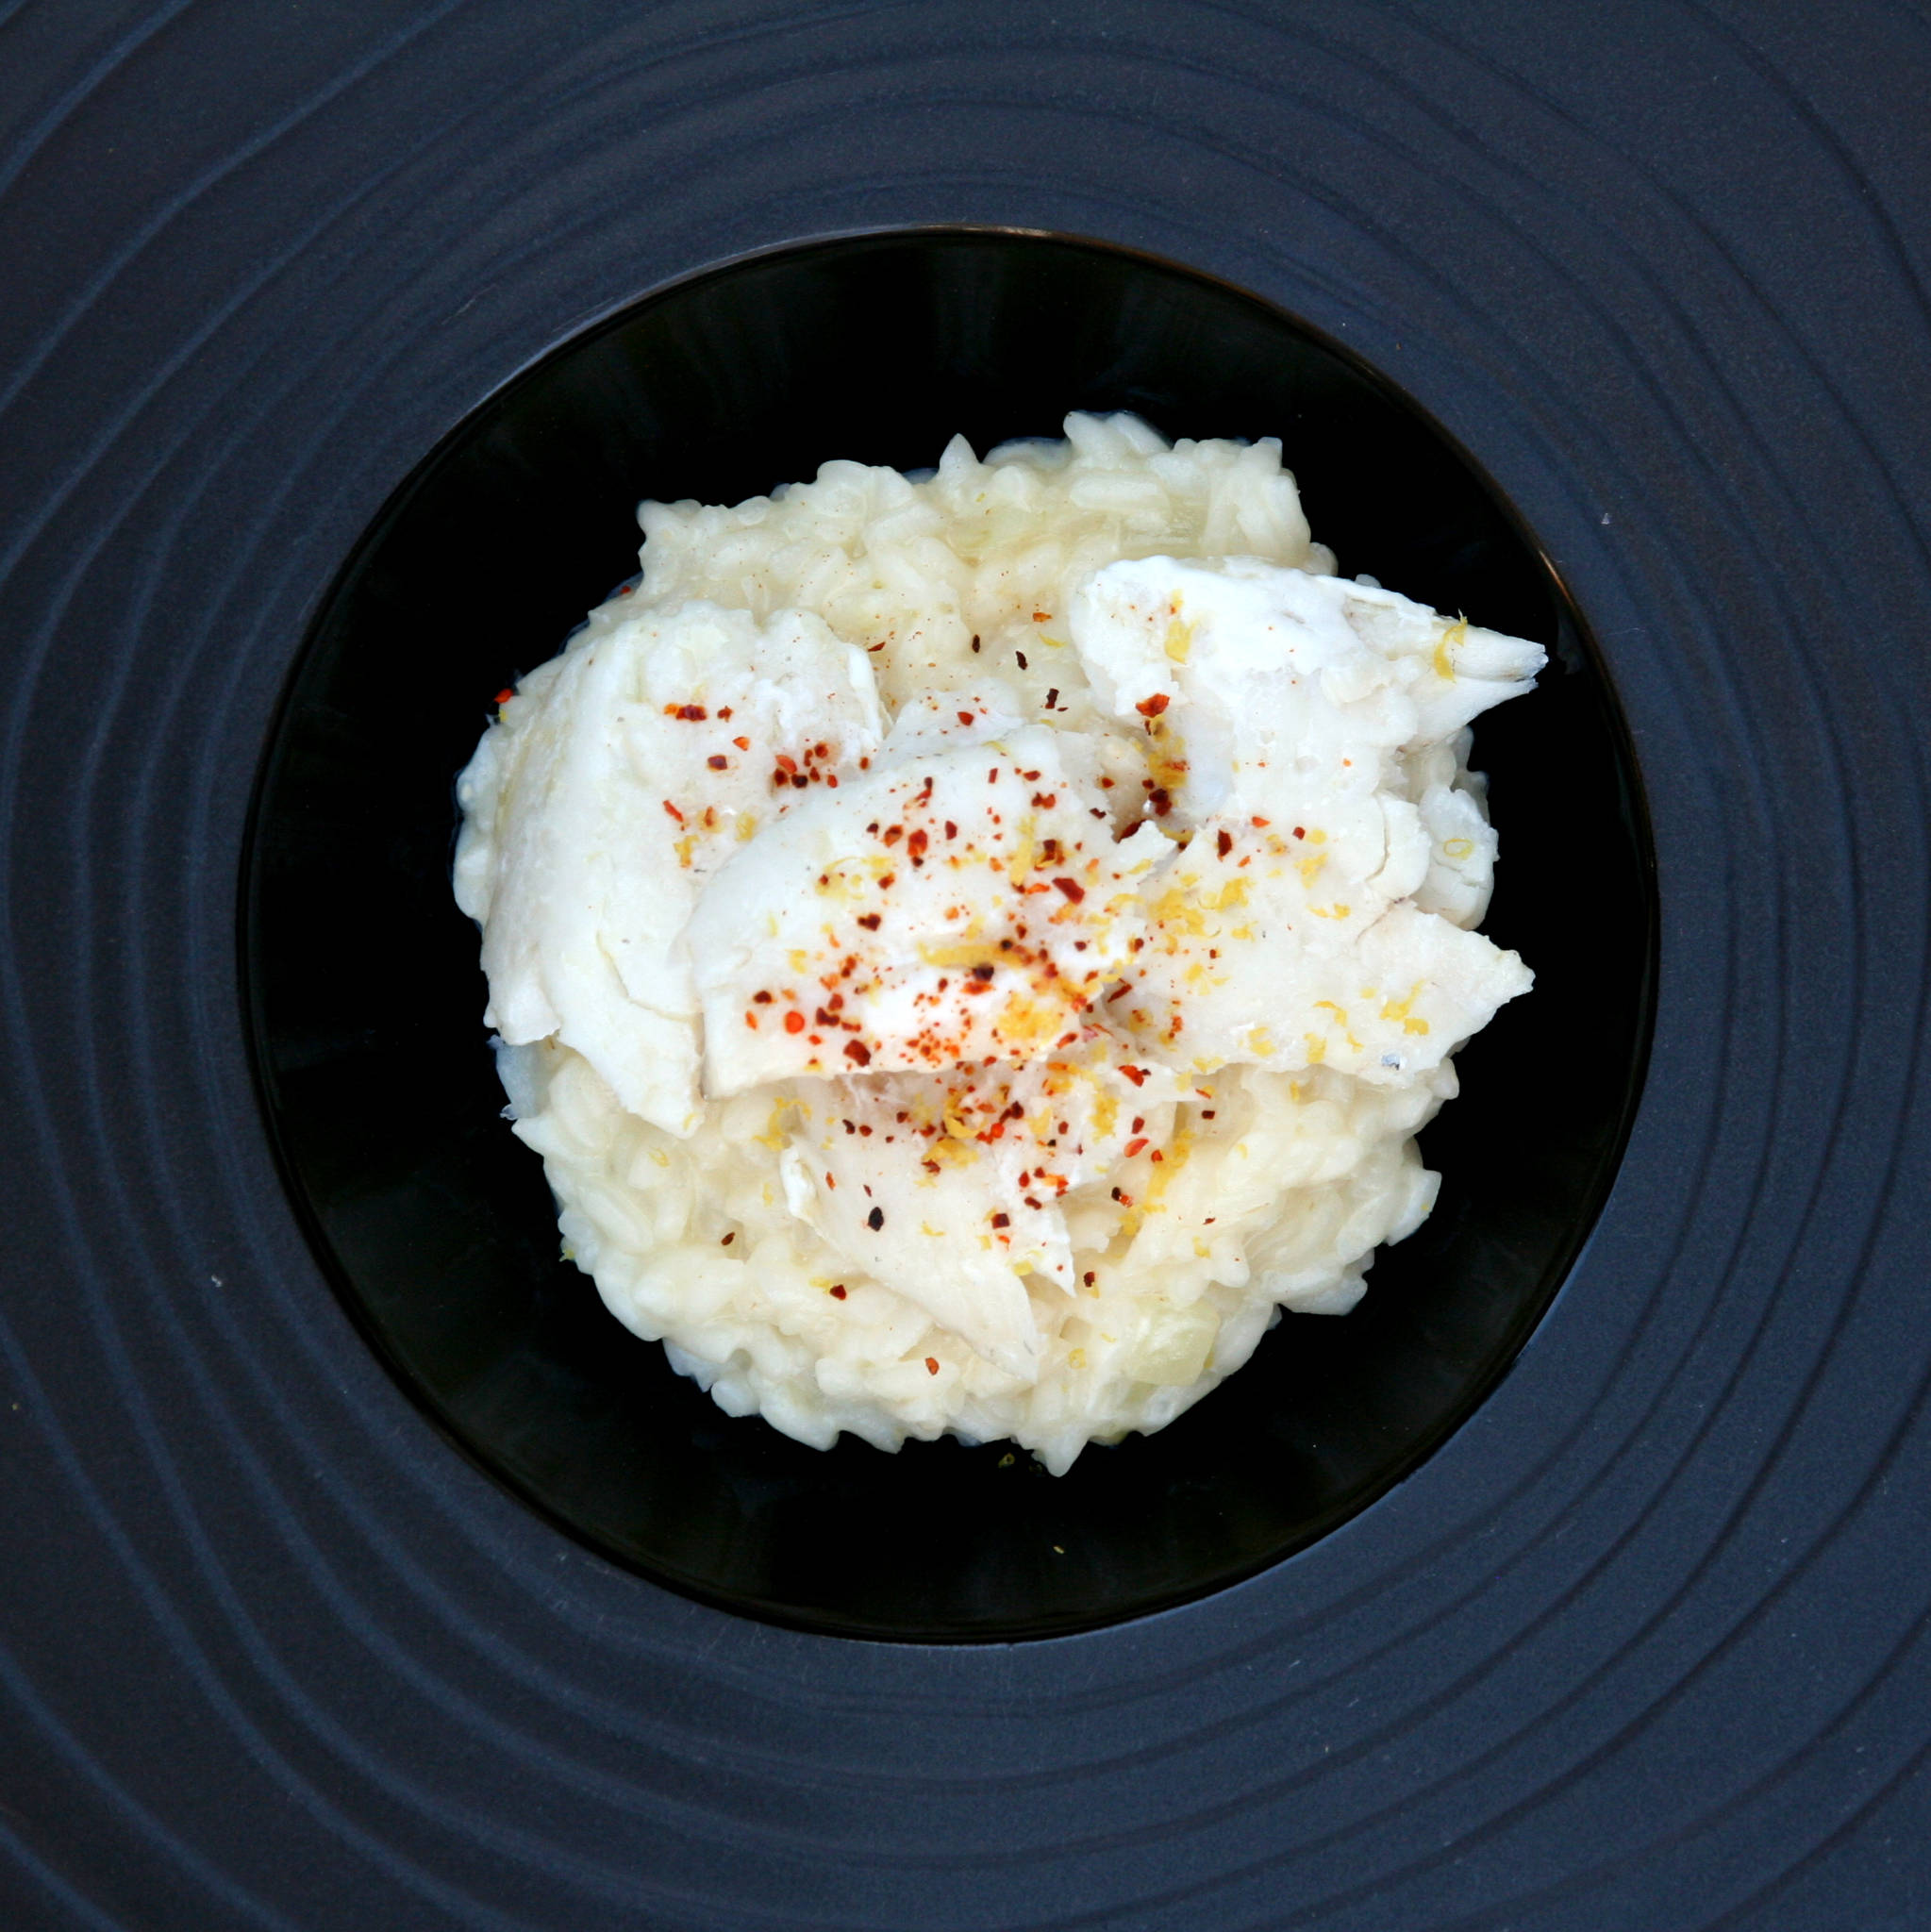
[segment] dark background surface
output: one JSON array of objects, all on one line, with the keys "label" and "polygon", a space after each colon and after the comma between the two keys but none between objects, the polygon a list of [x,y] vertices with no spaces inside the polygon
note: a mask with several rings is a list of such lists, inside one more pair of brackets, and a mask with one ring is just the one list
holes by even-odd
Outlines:
[{"label": "dark background surface", "polygon": [[[0,1313],[0,1489],[10,1513],[0,1615],[0,1919],[25,1927],[1257,1927],[1901,1932],[1931,1918],[1925,1266],[1925,835],[1931,23],[1906,5],[1690,5],[936,6],[0,6],[0,637],[8,663],[0,775],[7,1266]],[[1501,1391],[1414,1478],[1306,1554],[1182,1611],[1050,1643],[941,1651],[818,1639],[718,1614],[588,1557],[470,1469],[421,1420],[354,1336],[284,1204],[251,1101],[232,946],[238,844],[261,737],[296,640],[355,537],[410,465],[483,394],[571,331],[673,275],[793,237],[916,220],[1000,222],[1089,233],[1195,263],[1309,317],[1404,382],[1494,475],[1545,541],[1599,636],[1635,733],[1656,824],[1664,923],[1656,1052],[1630,1154],[1590,1250]]]}]

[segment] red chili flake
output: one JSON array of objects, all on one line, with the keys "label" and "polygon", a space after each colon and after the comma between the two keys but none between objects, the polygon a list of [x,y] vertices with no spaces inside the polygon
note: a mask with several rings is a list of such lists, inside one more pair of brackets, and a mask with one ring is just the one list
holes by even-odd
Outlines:
[{"label": "red chili flake", "polygon": [[777,768],[789,776],[794,774],[797,771],[797,764],[787,755],[779,754],[774,758]]},{"label": "red chili flake", "polygon": [[720,708],[717,715],[720,720],[728,722],[733,717],[733,708],[727,706]]},{"label": "red chili flake", "polygon": [[747,736],[733,737],[732,743],[741,750],[748,750],[750,746],[750,741]]},{"label": "red chili flake", "polygon": [[907,852],[911,856],[915,865],[919,863],[928,847],[929,841],[927,833],[922,829],[915,829],[909,835],[907,841]]},{"label": "red chili flake", "polygon": [[1157,692],[1137,704],[1136,709],[1142,715],[1150,719],[1160,716],[1168,708],[1171,701],[1168,693]]},{"label": "red chili flake", "polygon": [[990,962],[979,962],[970,969],[974,979],[982,983],[990,981],[994,974],[994,966]]},{"label": "red chili flake", "polygon": [[793,1009],[785,1013],[784,1025],[787,1032],[793,1035],[801,1033],[807,1024],[803,1012]]},{"label": "red chili flake", "polygon": [[877,1231],[882,1229],[884,1223],[884,1213],[882,1207],[874,1206],[867,1216],[866,1224],[871,1230]]},{"label": "red chili flake", "polygon": [[1024,670],[1029,669],[1026,658],[1023,651],[1015,651],[1015,657],[1020,669]]},{"label": "red chili flake", "polygon": [[1090,1287],[1095,1284],[1096,1276],[1095,1272],[1088,1271],[1083,1274],[1083,1281],[1085,1285]]},{"label": "red chili flake", "polygon": [[957,827],[955,822],[948,820],[944,822],[944,836],[949,841],[955,839],[957,835]]},{"label": "red chili flake", "polygon": [[1201,1110],[1201,1118],[1206,1119],[1212,1119],[1216,1117],[1216,1109],[1205,1108]]},{"label": "red chili flake", "polygon": [[1163,1160],[1163,1155],[1160,1150],[1155,1149],[1150,1157],[1153,1162],[1158,1163]]},{"label": "red chili flake", "polygon": [[675,714],[679,720],[686,722],[704,722],[709,715],[705,708],[694,704],[687,704],[678,708]]},{"label": "red chili flake", "polygon": [[902,825],[895,824],[887,828],[882,835],[882,842],[889,847],[896,843],[898,840],[904,836],[904,829]]},{"label": "red chili flake", "polygon": [[1232,835],[1224,829],[1220,829],[1217,834],[1216,843],[1218,856],[1224,858],[1230,852],[1233,842]]},{"label": "red chili flake", "polygon": [[828,1291],[833,1298],[843,1300],[847,1298],[847,1288],[841,1283],[833,1285]]},{"label": "red chili flake", "polygon": [[834,1174],[827,1170],[824,1177],[828,1191],[835,1191],[837,1185]]},{"label": "red chili flake", "polygon": [[1130,1132],[1136,1134],[1141,1133],[1145,1125],[1144,1117],[1136,1116],[1131,1123]]},{"label": "red chili flake", "polygon": [[874,913],[858,916],[857,923],[862,926],[874,931],[877,930],[881,923],[880,915]]},{"label": "red chili flake", "polygon": [[895,874],[887,874],[880,878],[878,888],[882,891],[891,889],[895,883]]},{"label": "red chili flake", "polygon": [[796,789],[805,789],[809,781],[806,774],[800,773],[792,775],[790,780],[791,785]]},{"label": "red chili flake", "polygon": [[829,789],[838,789],[840,782],[837,774],[826,774],[824,781]]},{"label": "red chili flake", "polygon": [[987,775],[987,783],[991,784],[996,783],[999,774],[998,767],[989,769]]},{"label": "red chili flake", "polygon": [[991,1223],[994,1228],[1005,1228],[1010,1224],[1010,1216],[1002,1210],[992,1214]]},{"label": "red chili flake", "polygon": [[725,1233],[722,1238],[720,1245],[728,1246],[735,1241],[735,1231]]},{"label": "red chili flake", "polygon": [[872,1057],[870,1049],[857,1039],[847,1041],[844,1046],[844,1055],[861,1068],[868,1065]]},{"label": "red chili flake", "polygon": [[1115,789],[1115,780],[1109,776],[1102,776],[1099,780],[1100,789]]},{"label": "red chili flake", "polygon": [[1135,1138],[1127,1142],[1124,1151],[1125,1158],[1131,1158],[1139,1154],[1147,1144],[1145,1138]]},{"label": "red chili flake", "polygon": [[1057,688],[1049,688],[1045,702],[1045,708],[1050,710],[1056,708],[1059,693]]},{"label": "red chili flake", "polygon": [[494,701],[496,705],[500,707],[510,701],[515,694],[513,688],[505,688],[497,693]]},{"label": "red chili flake", "polygon": [[928,1357],[924,1358],[924,1363],[930,1374],[936,1376],[940,1371],[940,1364],[936,1358]]},{"label": "red chili flake", "polygon": [[1164,818],[1171,811],[1172,806],[1171,796],[1164,787],[1154,787],[1149,793],[1149,802],[1157,818]]},{"label": "red chili flake", "polygon": [[1033,806],[1042,808],[1051,809],[1057,803],[1057,794],[1053,793],[1036,791],[1032,796],[1030,801]]},{"label": "red chili flake", "polygon": [[1298,825],[1292,828],[1292,834],[1298,840],[1304,840],[1306,836],[1305,829]]},{"label": "red chili flake", "polygon": [[1071,902],[1076,904],[1083,900],[1085,893],[1084,888],[1072,878],[1063,876],[1056,876],[1051,883]]},{"label": "red chili flake", "polygon": [[974,633],[971,640],[971,649],[976,655],[981,650],[981,637]]},{"label": "red chili flake", "polygon": [[752,1030],[757,1030],[758,1022],[755,1013],[747,1009],[745,1015],[745,1024]]},{"label": "red chili flake", "polygon": [[712,755],[707,759],[707,763],[710,769],[722,771],[727,767],[727,758],[723,755]]},{"label": "red chili flake", "polygon": [[1119,1069],[1122,1074],[1128,1079],[1137,1087],[1142,1086],[1147,1076],[1146,1070],[1135,1066],[1123,1064]]},{"label": "red chili flake", "polygon": [[974,722],[974,713],[966,710],[960,710],[956,713],[958,723],[963,726],[970,726]]},{"label": "red chili flake", "polygon": [[662,803],[664,811],[680,824],[684,823],[684,814],[673,804],[666,799]]}]

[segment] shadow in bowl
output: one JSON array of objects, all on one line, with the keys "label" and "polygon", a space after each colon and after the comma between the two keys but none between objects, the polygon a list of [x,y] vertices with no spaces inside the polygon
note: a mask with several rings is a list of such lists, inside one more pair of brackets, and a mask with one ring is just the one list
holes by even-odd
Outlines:
[{"label": "shadow in bowl", "polygon": [[[1634,1108],[1647,1045],[1656,918],[1640,790],[1615,700],[1578,619],[1539,549],[1467,455],[1402,393],[1340,346],[1257,298],[1174,265],[1074,239],[957,228],[839,239],[747,258],[659,291],[568,342],[477,408],[398,489],[335,581],[296,662],[264,757],[244,866],[242,972],[259,1092],[287,1185],[316,1252],[358,1326],[411,1398],[484,1470],[587,1545],[657,1581],[733,1611],[827,1633],[928,1641],[1009,1640],[1079,1630],[1191,1599],[1252,1574],[1331,1529],[1411,1472],[1496,1386],[1564,1278],[1606,1196]],[[1135,409],[1169,436],[1280,437],[1316,532],[1350,572],[1551,647],[1540,688],[1478,723],[1476,766],[1489,772],[1505,858],[1488,930],[1540,976],[1459,1058],[1465,1091],[1422,1139],[1443,1187],[1432,1220],[1374,1264],[1368,1299],[1348,1318],[1286,1317],[1242,1372],[1163,1433],[1089,1452],[1059,1480],[1001,1445],[804,1448],[756,1419],[731,1420],[605,1311],[590,1281],[564,1261],[539,1159],[509,1135],[484,1031],[476,935],[449,894],[454,789],[500,687],[554,652],[586,609],[635,569],[640,498],[735,502],[841,458],[917,469],[961,430],[980,452],[1011,436],[1056,435],[1070,409]]]}]

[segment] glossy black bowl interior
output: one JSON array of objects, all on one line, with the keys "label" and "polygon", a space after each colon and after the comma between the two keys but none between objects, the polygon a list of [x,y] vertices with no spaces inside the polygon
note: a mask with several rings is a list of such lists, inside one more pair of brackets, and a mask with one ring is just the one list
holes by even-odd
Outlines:
[{"label": "glossy black bowl interior", "polygon": [[[837,240],[746,259],[658,292],[568,342],[476,408],[400,488],[341,573],[302,650],[262,767],[243,896],[244,974],[261,1093],[291,1193],[345,1306],[400,1383],[463,1451],[561,1527],[649,1577],[734,1610],[828,1632],[931,1640],[1007,1639],[1079,1629],[1191,1598],[1253,1573],[1332,1528],[1412,1470],[1496,1385],[1560,1284],[1606,1194],[1634,1104],[1647,1041],[1656,908],[1639,788],[1614,699],[1576,617],[1537,548],[1467,457],[1397,391],[1334,344],[1256,298],[1173,265],[1068,239],[952,230]],[[1137,409],[1169,436],[1280,437],[1318,535],[1353,573],[1552,647],[1541,688],[1477,724],[1505,854],[1489,929],[1535,966],[1540,981],[1460,1057],[1464,1091],[1423,1141],[1444,1183],[1431,1222],[1374,1265],[1368,1300],[1349,1318],[1286,1317],[1241,1374],[1160,1435],[1090,1452],[1057,1481],[1002,1445],[911,1444],[894,1457],[850,1441],[825,1455],[720,1410],[605,1312],[591,1282],[564,1261],[541,1163],[508,1133],[483,1029],[476,935],[449,896],[453,786],[502,686],[557,650],[584,611],[635,569],[640,498],[742,499],[839,457],[915,469],[962,430],[981,451],[1007,437],[1055,434],[1067,409]]]}]

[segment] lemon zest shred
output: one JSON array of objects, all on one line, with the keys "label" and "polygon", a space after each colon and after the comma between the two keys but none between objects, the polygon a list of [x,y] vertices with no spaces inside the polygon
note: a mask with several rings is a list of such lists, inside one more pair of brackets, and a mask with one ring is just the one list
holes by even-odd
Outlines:
[{"label": "lemon zest shred", "polygon": [[956,941],[949,942],[921,941],[919,947],[920,958],[926,964],[938,968],[970,966],[988,962],[989,949],[984,941]]}]

